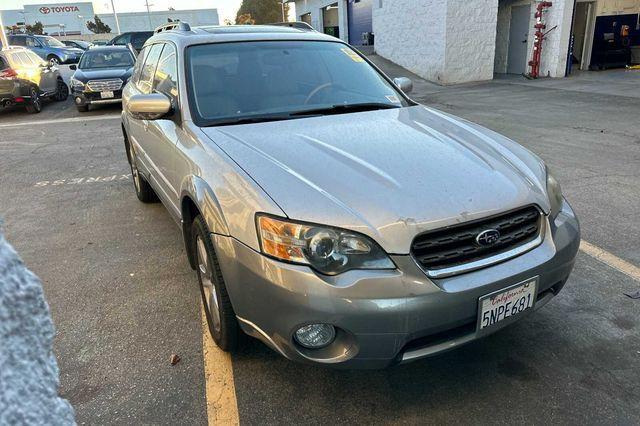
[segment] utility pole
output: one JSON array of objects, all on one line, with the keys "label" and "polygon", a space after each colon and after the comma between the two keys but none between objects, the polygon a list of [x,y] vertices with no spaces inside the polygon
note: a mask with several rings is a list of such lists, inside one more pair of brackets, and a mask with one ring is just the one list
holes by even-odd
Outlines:
[{"label": "utility pole", "polygon": [[287,19],[285,15],[285,1],[287,0],[281,0],[282,14],[282,22],[287,22]]},{"label": "utility pole", "polygon": [[154,5],[153,4],[149,4],[149,0],[145,0],[145,3],[147,11],[149,26],[149,30],[153,31],[154,29],[152,25],[150,9],[150,7]]},{"label": "utility pole", "polygon": [[121,33],[118,17],[115,9],[114,2],[115,1],[111,0],[111,4],[114,17],[116,25],[116,27],[118,35],[122,34]]},{"label": "utility pole", "polygon": [[9,45],[5,32],[5,28],[3,23],[2,20],[2,14],[0,10],[0,41],[2,44],[2,48],[7,48]]}]

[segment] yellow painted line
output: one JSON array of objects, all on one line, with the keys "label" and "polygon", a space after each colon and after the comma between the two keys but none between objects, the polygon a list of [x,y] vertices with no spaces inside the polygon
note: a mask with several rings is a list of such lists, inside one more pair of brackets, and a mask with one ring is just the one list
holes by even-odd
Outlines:
[{"label": "yellow painted line", "polygon": [[203,349],[207,413],[209,425],[239,425],[239,417],[236,398],[231,357],[228,353],[224,352],[217,347],[210,334],[206,320],[204,309],[201,308],[201,318],[203,333]]},{"label": "yellow painted line", "polygon": [[40,125],[45,125],[60,124],[78,122],[86,122],[119,119],[121,118],[121,114],[110,114],[108,115],[93,116],[83,117],[78,117],[57,119],[47,120],[37,120],[26,122],[6,123],[0,124],[0,128],[13,127],[29,126]]},{"label": "yellow painted line", "polygon": [[580,246],[580,250],[592,257],[623,273],[628,276],[640,282],[640,268],[588,242],[581,240]]}]

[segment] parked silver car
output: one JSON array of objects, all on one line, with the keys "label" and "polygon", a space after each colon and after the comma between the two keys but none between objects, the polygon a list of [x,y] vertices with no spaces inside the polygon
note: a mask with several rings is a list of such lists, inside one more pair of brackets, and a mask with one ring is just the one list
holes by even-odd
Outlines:
[{"label": "parked silver car", "polygon": [[562,289],[573,267],[581,237],[577,218],[541,159],[513,141],[480,126],[416,103],[406,96],[412,85],[407,79],[390,80],[358,52],[333,37],[303,29],[264,26],[191,28],[183,22],[160,27],[146,43],[123,95],[123,130],[137,197],[145,203],[159,198],[182,229],[189,262],[197,272],[211,334],[222,350],[234,351],[243,332],[257,338],[288,359],[353,368],[378,368],[433,355],[487,335],[543,306]]}]

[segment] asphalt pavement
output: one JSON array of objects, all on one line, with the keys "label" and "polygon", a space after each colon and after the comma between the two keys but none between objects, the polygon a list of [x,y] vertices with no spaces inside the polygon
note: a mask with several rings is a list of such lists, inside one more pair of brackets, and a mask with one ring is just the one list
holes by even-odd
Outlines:
[{"label": "asphalt pavement", "polygon": [[[41,277],[57,330],[55,349],[61,372],[61,394],[74,405],[79,424],[203,424],[207,423],[206,376],[203,366],[203,334],[196,277],[185,257],[180,231],[160,204],[142,205],[135,196],[121,136],[118,106],[103,107],[85,114],[77,113],[71,98],[67,102],[46,104],[42,113],[33,116],[17,109],[0,110],[0,212],[7,238],[20,253],[28,266]],[[382,371],[340,371],[293,363],[281,358],[257,341],[251,341],[232,360],[237,409],[241,424],[307,424],[346,423],[369,424],[490,424],[640,424],[640,302],[623,294],[640,289],[640,280],[580,251],[575,270],[561,294],[540,311],[487,338],[443,355]],[[381,59],[373,57],[392,77],[407,75],[416,79],[414,99],[489,127],[525,145],[549,163],[581,221],[584,240],[637,267],[640,263],[640,130],[636,124],[640,104],[640,72],[591,73],[568,79],[530,82],[519,78],[498,79],[492,82],[449,87],[434,86]],[[182,359],[173,367],[168,360],[177,353]],[[603,83],[615,89],[603,93]]]}]

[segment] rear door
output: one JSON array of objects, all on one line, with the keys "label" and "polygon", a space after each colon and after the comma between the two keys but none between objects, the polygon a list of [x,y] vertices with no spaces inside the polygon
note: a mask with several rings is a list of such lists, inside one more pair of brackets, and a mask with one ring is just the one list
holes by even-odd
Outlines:
[{"label": "rear door", "polygon": [[57,77],[52,67],[47,62],[31,51],[25,51],[24,54],[26,55],[33,65],[34,74],[39,75],[40,84],[39,82],[40,89],[44,92],[51,93],[56,92],[57,81]]},{"label": "rear door", "polygon": [[[178,127],[173,116],[165,119],[155,120],[142,120],[142,131],[139,135],[139,143],[145,152],[151,174],[160,190],[163,200],[168,201],[167,206],[174,216],[179,215],[178,201],[178,188],[177,177],[175,176],[174,163]],[[138,86],[141,93],[162,93],[169,97],[174,104],[174,110],[177,110],[177,93],[175,48],[171,44],[160,43],[152,45],[145,60]],[[175,118],[180,114],[174,113]]]}]

